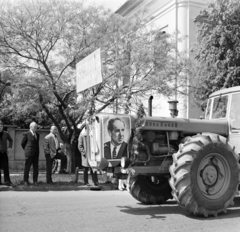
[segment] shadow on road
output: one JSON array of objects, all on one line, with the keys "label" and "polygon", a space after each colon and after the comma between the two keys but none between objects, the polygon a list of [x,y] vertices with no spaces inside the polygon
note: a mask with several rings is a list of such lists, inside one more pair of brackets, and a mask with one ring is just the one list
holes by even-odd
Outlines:
[{"label": "shadow on road", "polygon": [[[123,206],[119,206],[120,209],[121,207],[121,212],[122,212],[135,215],[149,215],[149,218],[147,219],[159,219],[163,220],[165,219],[167,214],[180,214],[184,215],[186,214],[185,210],[178,206],[176,202],[171,200],[170,202],[169,200],[166,204],[160,205],[146,205],[139,203],[137,203],[136,207]],[[139,206],[139,207],[137,206],[138,204]]]},{"label": "shadow on road", "polygon": [[[163,205],[151,205],[151,206],[138,203],[135,207],[123,206],[119,206],[120,209],[121,207],[121,212],[130,214],[139,215],[150,215],[149,219],[159,219],[164,220],[167,216],[169,214],[180,214],[192,219],[203,220],[214,220],[234,218],[239,217],[240,219],[240,196],[238,196],[234,198],[234,206],[230,206],[227,210],[227,214],[223,212],[219,213],[217,217],[213,216],[206,217],[202,216],[189,214],[188,212],[179,206],[178,206],[177,202],[172,200]],[[140,204],[140,207],[136,206]]]}]

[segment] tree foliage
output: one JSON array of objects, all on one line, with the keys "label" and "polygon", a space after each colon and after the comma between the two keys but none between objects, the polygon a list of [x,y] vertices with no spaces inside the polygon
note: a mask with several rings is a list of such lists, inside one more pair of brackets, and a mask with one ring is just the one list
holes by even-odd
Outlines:
[{"label": "tree foliage", "polygon": [[[157,29],[146,27],[145,23],[137,17],[133,20],[129,20],[104,9],[100,7],[85,6],[83,2],[59,0],[42,0],[0,1],[2,6],[0,10],[0,49],[1,69],[9,70],[14,80],[14,90],[10,105],[4,109],[14,122],[28,123],[29,118],[34,119],[43,126],[53,122],[57,127],[63,140],[69,144],[76,139],[79,133],[78,124],[91,116],[91,112],[97,113],[107,108],[114,107],[118,99],[118,109],[128,113],[132,110],[137,109],[141,102],[141,98],[146,96],[151,90],[167,95],[176,90],[173,82],[184,66],[184,62],[179,62],[178,67],[172,55],[176,52],[176,41],[169,35],[160,33]],[[76,90],[75,71],[76,63],[101,47],[103,83],[82,92],[82,97],[76,105],[77,95]],[[64,124],[64,133],[61,129]]]},{"label": "tree foliage", "polygon": [[143,104],[141,104],[138,109],[137,112],[137,117],[134,130],[133,131],[132,149],[131,153],[133,154],[133,159],[137,159],[137,158],[139,155],[139,151],[145,147],[144,143],[141,141],[143,140],[140,128],[143,124],[144,123],[144,119],[146,116],[146,115]]},{"label": "tree foliage", "polygon": [[[11,84],[8,80],[8,75],[9,77],[8,73],[4,72],[2,73],[0,73],[0,104],[1,104],[6,96],[6,95],[11,93],[11,87],[10,89]],[[0,105],[0,109],[1,108],[4,106]]]},{"label": "tree foliage", "polygon": [[240,85],[240,11],[240,2],[237,0],[217,0],[207,5],[209,6],[201,12],[200,16],[207,19],[203,23],[199,32],[199,44],[197,48],[196,59],[198,63],[196,68],[197,72],[195,75],[197,79],[197,89],[196,94],[198,102],[204,107],[206,100],[211,93],[220,89]]}]

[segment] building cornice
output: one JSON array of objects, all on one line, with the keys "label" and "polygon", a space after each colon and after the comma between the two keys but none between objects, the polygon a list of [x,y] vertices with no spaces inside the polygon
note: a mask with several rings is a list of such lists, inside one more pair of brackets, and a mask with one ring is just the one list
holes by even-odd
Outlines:
[{"label": "building cornice", "polygon": [[151,21],[154,20],[160,16],[161,16],[167,13],[174,8],[181,7],[194,7],[198,6],[200,8],[204,8],[202,7],[206,5],[206,3],[203,3],[203,1],[200,2],[199,0],[169,0],[168,2],[161,6],[162,7],[158,9],[151,13],[148,17],[151,18]]},{"label": "building cornice", "polygon": [[151,18],[151,20],[153,20],[159,16],[164,14],[166,13],[173,8],[180,7],[195,7],[204,8],[202,7],[206,6],[206,2],[202,0],[170,0],[165,3],[161,5],[157,5],[158,1],[159,0],[153,0],[148,2],[145,0],[129,0],[119,8],[115,13],[117,13],[123,16],[127,16],[129,13],[134,12],[134,11],[140,4],[145,3],[144,7],[148,8],[155,4],[156,4],[156,10],[155,10],[147,16],[147,18]]},{"label": "building cornice", "polygon": [[144,0],[129,0],[123,4],[117,11],[114,12],[117,14],[121,14],[119,15],[125,16],[135,8],[141,4]]}]

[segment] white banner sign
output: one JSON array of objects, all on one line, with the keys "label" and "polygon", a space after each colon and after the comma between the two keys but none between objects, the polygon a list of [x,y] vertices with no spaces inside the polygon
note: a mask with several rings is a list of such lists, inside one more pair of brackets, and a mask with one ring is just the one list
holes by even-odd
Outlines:
[{"label": "white banner sign", "polygon": [[77,93],[81,92],[102,82],[102,74],[101,53],[100,48],[99,48],[88,56],[82,60],[77,63],[76,67],[77,89]]}]

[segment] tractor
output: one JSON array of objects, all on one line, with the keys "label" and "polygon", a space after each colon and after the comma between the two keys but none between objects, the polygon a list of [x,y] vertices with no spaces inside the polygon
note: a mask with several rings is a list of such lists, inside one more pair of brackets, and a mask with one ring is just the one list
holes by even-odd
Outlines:
[{"label": "tractor", "polygon": [[[185,208],[190,214],[207,216],[212,215],[216,216],[222,212],[226,212],[228,207],[234,204],[234,198],[238,193],[240,177],[240,86],[217,91],[211,95],[207,103],[205,117],[197,119],[178,118],[177,100],[168,101],[171,117],[155,117],[151,115],[151,108],[148,115],[140,119],[136,116],[99,113],[92,121],[87,130],[88,136],[87,144],[90,151],[88,157],[90,165],[94,168],[113,173],[116,178],[126,179],[130,194],[142,204],[164,204],[167,200],[175,198],[179,206]],[[118,152],[122,151],[121,156],[114,157],[110,154],[115,148],[109,147],[114,136],[118,139],[118,145],[124,144],[125,152],[120,148]],[[114,123],[118,123],[119,128],[114,127]]]}]

